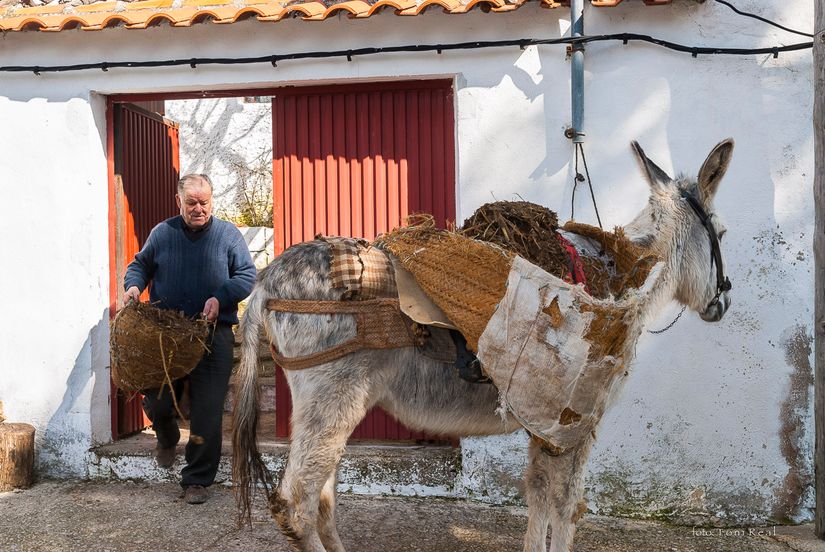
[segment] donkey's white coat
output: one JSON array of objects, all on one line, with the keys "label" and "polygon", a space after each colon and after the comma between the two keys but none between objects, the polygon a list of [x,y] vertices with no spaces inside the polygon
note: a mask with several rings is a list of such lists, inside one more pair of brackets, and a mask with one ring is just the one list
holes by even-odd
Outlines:
[{"label": "donkey's white coat", "polygon": [[[407,426],[430,433],[463,436],[509,433],[521,427],[512,417],[497,414],[498,392],[492,385],[471,384],[459,378],[456,371],[421,356],[412,348],[362,351],[333,362],[303,370],[286,372],[293,402],[291,446],[285,470],[270,500],[272,513],[295,550],[306,552],[344,552],[334,521],[337,466],[350,434],[372,406],[379,405]],[[233,435],[233,475],[242,511],[248,513],[249,491],[256,481],[267,477],[254,442],[257,422],[257,350],[262,325],[273,343],[285,356],[301,356],[322,350],[355,336],[355,324],[350,315],[309,315],[267,312],[265,304],[270,299],[336,300],[338,293],[331,287],[326,244],[309,242],[289,248],[261,273],[242,321],[242,361],[239,369]],[[708,321],[720,320],[730,303],[727,291],[715,302],[717,288],[707,231],[680,194],[684,191],[695,196],[711,216],[714,230],[720,238],[725,231],[713,211],[713,197],[732,157],[733,141],[728,139],[715,146],[705,161],[696,180],[681,178],[675,181],[648,159],[635,141],[632,146],[652,191],[648,204],[625,229],[627,236],[657,255],[664,263],[661,273],[640,311],[642,323],[656,316],[663,305],[674,298]],[[583,443],[559,456],[550,456],[536,439],[530,442],[526,486],[529,516],[524,551],[545,551],[548,526],[552,527],[550,552],[571,551],[576,522],[582,513],[583,472],[594,438],[588,437]]]}]

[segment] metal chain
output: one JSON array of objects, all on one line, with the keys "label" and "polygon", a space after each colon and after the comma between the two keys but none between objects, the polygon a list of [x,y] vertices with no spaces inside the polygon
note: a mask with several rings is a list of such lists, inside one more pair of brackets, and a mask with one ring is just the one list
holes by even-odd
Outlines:
[{"label": "metal chain", "polygon": [[653,334],[660,334],[672,328],[676,323],[685,311],[687,306],[683,306],[681,310],[675,318],[669,325],[662,329],[658,330],[647,330],[648,333]]}]

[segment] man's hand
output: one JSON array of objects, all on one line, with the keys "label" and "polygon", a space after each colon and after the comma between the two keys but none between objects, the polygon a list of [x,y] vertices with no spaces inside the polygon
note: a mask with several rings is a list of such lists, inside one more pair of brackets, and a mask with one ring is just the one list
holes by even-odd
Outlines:
[{"label": "man's hand", "polygon": [[124,303],[128,304],[131,302],[140,302],[140,296],[141,292],[137,286],[133,286],[126,290],[124,297]]},{"label": "man's hand", "polygon": [[218,316],[220,307],[219,302],[216,298],[210,297],[206,302],[203,309],[203,315],[210,323],[216,320]]}]

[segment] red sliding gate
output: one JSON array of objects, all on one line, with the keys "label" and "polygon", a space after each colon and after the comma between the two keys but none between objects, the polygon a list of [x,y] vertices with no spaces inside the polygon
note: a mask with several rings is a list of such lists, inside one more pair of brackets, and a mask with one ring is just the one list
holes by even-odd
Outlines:
[{"label": "red sliding gate", "polygon": [[[179,177],[179,156],[178,125],[161,116],[134,105],[110,102],[112,132],[111,145],[114,155],[110,157],[112,182],[110,217],[111,231],[110,258],[110,312],[112,316],[122,304],[123,288],[126,267],[143,245],[153,227],[160,222],[178,213],[174,198]],[[141,396],[127,396],[112,385],[112,430],[114,439],[140,430],[149,425],[141,406]],[[142,300],[148,300],[148,291],[142,296]]]},{"label": "red sliding gate", "polygon": [[[313,239],[318,234],[363,237],[369,239],[403,224],[407,215],[418,212],[432,213],[440,227],[455,219],[455,168],[453,96],[451,80],[441,80],[289,89],[276,92],[273,102],[273,152],[275,254],[294,244]],[[357,439],[419,440],[433,438],[410,430],[376,407],[352,434]],[[291,402],[284,375],[278,370],[276,385],[276,436],[288,437]]]}]

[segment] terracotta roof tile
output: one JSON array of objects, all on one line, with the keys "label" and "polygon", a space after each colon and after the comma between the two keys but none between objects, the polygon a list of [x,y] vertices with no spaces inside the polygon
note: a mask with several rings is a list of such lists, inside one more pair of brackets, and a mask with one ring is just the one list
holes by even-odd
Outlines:
[{"label": "terracotta roof tile", "polygon": [[[397,15],[414,16],[431,9],[439,10],[451,14],[463,14],[475,9],[498,13],[516,10],[528,0],[333,0],[322,1],[256,0],[144,0],[130,3],[106,1],[77,6],[59,3],[45,6],[25,7],[21,4],[0,8],[0,31],[30,31],[55,32],[74,29],[93,31],[120,26],[130,29],[142,29],[157,25],[169,25],[175,27],[186,27],[200,23],[230,24],[253,17],[261,21],[278,21],[286,17],[300,17],[307,21],[320,21],[343,12],[350,18],[367,18],[386,9],[392,9]],[[569,1],[557,0],[538,0],[545,9],[569,5]],[[607,7],[618,5],[623,0],[591,0],[592,6]],[[668,4],[672,0],[643,0],[646,5]]]},{"label": "terracotta roof tile", "polygon": [[347,13],[349,17],[369,17],[371,5],[367,2],[362,0],[349,0],[335,4],[334,4],[325,11],[325,17],[332,15],[337,11],[343,11]]}]

